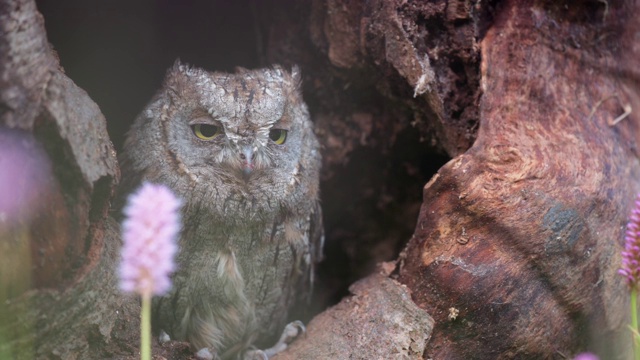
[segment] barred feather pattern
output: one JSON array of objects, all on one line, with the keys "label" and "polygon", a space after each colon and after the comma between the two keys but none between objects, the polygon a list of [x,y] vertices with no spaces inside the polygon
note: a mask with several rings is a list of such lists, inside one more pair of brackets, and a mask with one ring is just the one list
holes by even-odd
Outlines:
[{"label": "barred feather pattern", "polygon": [[[321,258],[323,236],[319,194],[320,147],[300,91],[300,71],[294,67],[290,72],[278,66],[257,70],[239,69],[235,74],[217,73],[187,66],[178,62],[169,71],[161,89],[133,123],[120,158],[123,177],[120,193],[125,194],[141,182],[148,181],[169,186],[183,202],[182,213],[183,225],[178,243],[177,269],[172,279],[173,287],[165,296],[153,298],[154,327],[165,331],[174,339],[189,341],[195,350],[211,348],[223,359],[238,358],[251,346],[282,331],[292,304],[310,296],[315,265]],[[193,130],[201,123],[208,126],[207,137]],[[281,135],[276,142],[274,132]]]}]

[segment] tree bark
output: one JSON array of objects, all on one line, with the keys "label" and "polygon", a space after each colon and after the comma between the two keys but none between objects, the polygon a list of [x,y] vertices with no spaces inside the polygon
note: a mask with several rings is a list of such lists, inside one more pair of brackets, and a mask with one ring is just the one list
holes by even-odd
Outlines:
[{"label": "tree bark", "polygon": [[[639,3],[630,1],[576,4],[535,1],[505,1],[482,42],[481,84],[483,95],[480,104],[481,124],[475,146],[443,167],[425,187],[423,205],[414,237],[401,258],[400,280],[412,290],[415,302],[434,316],[436,323],[426,354],[434,358],[560,358],[588,348],[606,358],[622,357],[631,348],[628,328],[628,294],[621,276],[615,274],[621,263],[620,256],[624,227],[635,193],[639,190],[637,153],[638,119],[638,75],[637,16],[640,12]],[[461,309],[457,321],[447,321],[447,308]],[[619,118],[629,108],[632,113]]]},{"label": "tree bark", "polygon": [[[458,34],[456,24],[473,24],[482,62],[477,75],[482,96],[476,104],[480,123],[476,141],[468,150],[454,146],[456,137],[440,131],[439,138],[450,155],[459,155],[442,167],[424,188],[424,197],[415,232],[399,259],[399,269],[390,275],[408,287],[416,304],[434,318],[435,326],[425,327],[423,336],[431,337],[420,357],[438,359],[570,358],[582,350],[596,351],[604,358],[625,358],[631,348],[628,328],[628,291],[618,274],[624,227],[636,191],[640,190],[637,146],[638,132],[638,67],[637,16],[640,12],[638,4],[631,1],[581,2],[513,1],[473,3],[464,1],[430,2],[417,11],[427,18],[443,21],[440,34]],[[417,24],[407,16],[406,5],[391,1],[365,8],[361,3],[322,1],[324,22],[320,33],[332,65],[352,71],[368,66],[385,73],[384,81],[396,83],[398,74],[415,90],[418,83],[398,62],[417,64],[425,52],[431,60],[441,51],[433,33],[424,32],[422,53],[414,41],[407,50],[392,44],[410,37]],[[366,325],[355,332],[341,333],[344,315],[327,320],[324,314],[309,325],[309,334],[326,334],[319,338],[308,336],[302,344],[294,344],[285,358],[308,358],[309,353],[331,354],[336,349],[326,344],[340,344],[370,331]],[[404,95],[402,101],[440,116],[425,116],[434,123],[451,118],[445,90],[453,79],[437,76],[431,87],[440,90],[425,93],[426,102]],[[363,345],[344,350],[353,358],[375,358],[375,337],[357,342]],[[376,29],[382,29],[384,49],[395,48],[394,53],[370,51],[369,45],[376,42]],[[446,62],[431,61],[433,74],[449,74]],[[349,297],[336,307],[345,308],[353,301]],[[469,41],[466,50],[473,55],[475,42]],[[402,24],[398,30],[390,29],[388,24]],[[454,127],[444,126],[455,134],[462,133]],[[391,64],[397,72],[384,71]],[[394,96],[393,92],[381,92],[385,97]]]},{"label": "tree bark", "polygon": [[[43,167],[37,174],[42,177],[40,187],[28,190],[38,192],[40,206],[34,206],[29,216],[14,220],[8,213],[0,225],[0,260],[2,270],[0,288],[0,357],[16,359],[71,359],[111,357],[119,353],[133,353],[127,339],[136,337],[136,302],[123,297],[118,290],[115,269],[119,239],[118,226],[108,218],[109,201],[119,177],[115,152],[106,131],[106,123],[96,104],[65,75],[47,41],[42,18],[31,0],[2,0],[0,4],[0,127],[4,141],[15,140],[31,150],[26,158]],[[10,188],[5,186],[3,196],[9,196]]]}]

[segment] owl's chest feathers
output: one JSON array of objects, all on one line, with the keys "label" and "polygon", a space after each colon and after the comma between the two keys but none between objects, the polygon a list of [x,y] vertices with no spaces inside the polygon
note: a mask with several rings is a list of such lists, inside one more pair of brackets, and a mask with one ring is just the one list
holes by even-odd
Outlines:
[{"label": "owl's chest feathers", "polygon": [[286,180],[273,178],[270,173],[259,174],[248,179],[223,171],[215,171],[208,173],[195,173],[195,180],[188,178],[180,178],[173,188],[178,188],[182,196],[190,205],[204,207],[215,213],[214,215],[221,216],[228,214],[235,217],[251,218],[255,215],[268,216],[280,210],[279,207],[289,202],[294,193],[302,191],[296,186],[286,186]]},{"label": "owl's chest feathers", "polygon": [[268,329],[279,321],[272,317],[287,299],[285,298],[288,293],[287,282],[291,274],[296,255],[295,249],[287,243],[284,224],[255,221],[245,221],[243,226],[236,224],[232,225],[217,221],[205,221],[185,230],[180,241],[181,248],[178,258],[179,276],[184,279],[189,279],[188,292],[195,294],[203,301],[193,305],[195,312],[208,314],[204,318],[218,318],[217,322],[225,321],[225,314],[230,312],[237,314],[237,321],[247,323],[246,327],[230,324],[224,327],[242,332],[258,329]]},{"label": "owl's chest feathers", "polygon": [[[228,201],[226,206],[219,208],[192,208],[189,222],[185,223],[180,242],[179,266],[186,271],[199,273],[205,280],[202,285],[214,287],[214,283],[230,283],[236,291],[247,291],[257,297],[256,278],[268,276],[260,281],[275,285],[287,274],[281,269],[270,272],[268,268],[291,263],[292,244],[297,249],[299,243],[304,242],[303,231],[300,227],[305,225],[288,219],[280,208],[269,211],[257,208],[248,200],[239,201],[234,199]],[[195,212],[199,216],[192,216]]]}]

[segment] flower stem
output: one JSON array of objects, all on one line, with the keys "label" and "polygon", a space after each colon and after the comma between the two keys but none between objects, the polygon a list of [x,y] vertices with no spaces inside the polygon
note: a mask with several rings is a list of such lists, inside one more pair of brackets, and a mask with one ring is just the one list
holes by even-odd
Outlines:
[{"label": "flower stem", "polygon": [[638,323],[637,304],[638,290],[635,286],[631,290],[631,313],[632,323],[631,325],[632,329],[634,352],[634,360],[640,360],[640,352],[638,334]]},{"label": "flower stem", "polygon": [[148,294],[142,296],[141,321],[141,360],[151,360],[151,323],[150,319],[151,307],[151,296]]}]

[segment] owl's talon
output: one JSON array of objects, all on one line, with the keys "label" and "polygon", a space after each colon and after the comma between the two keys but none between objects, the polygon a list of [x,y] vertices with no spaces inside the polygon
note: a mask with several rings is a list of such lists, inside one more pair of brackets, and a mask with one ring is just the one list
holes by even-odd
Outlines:
[{"label": "owl's talon", "polygon": [[169,335],[163,330],[161,330],[159,335],[158,338],[158,342],[161,344],[163,344],[170,341],[171,339]]},{"label": "owl's talon", "polygon": [[306,333],[306,329],[304,325],[301,321],[296,320],[286,325],[280,338],[278,342],[272,347],[263,351],[267,356],[269,358],[285,350],[291,342],[295,339],[301,334]]},{"label": "owl's talon", "polygon": [[250,350],[245,353],[244,358],[243,360],[268,360],[269,358],[265,352],[261,350]]},{"label": "owl's talon", "polygon": [[218,360],[219,358],[216,351],[210,352],[212,351],[208,348],[203,348],[196,352],[195,357],[199,360]]},{"label": "owl's talon", "polygon": [[[299,335],[307,333],[306,332],[306,328],[303,322],[298,320],[296,320],[286,325],[286,326],[283,332],[283,337],[286,333],[289,337],[289,339],[293,340],[293,339],[298,337]],[[281,339],[282,341],[282,336]]]}]

